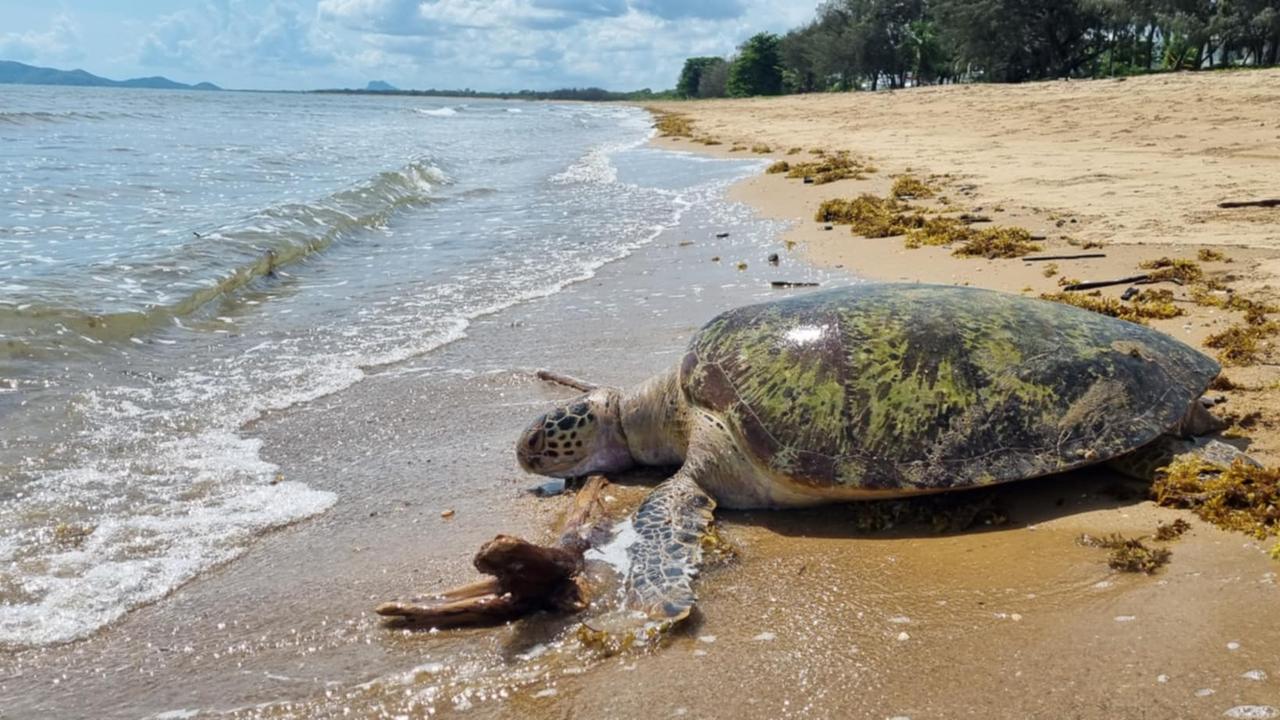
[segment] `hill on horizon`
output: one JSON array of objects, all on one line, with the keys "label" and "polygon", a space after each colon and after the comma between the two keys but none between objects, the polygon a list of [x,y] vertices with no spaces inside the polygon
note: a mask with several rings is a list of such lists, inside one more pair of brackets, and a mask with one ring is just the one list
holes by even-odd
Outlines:
[{"label": "hill on horizon", "polygon": [[177,82],[161,76],[137,78],[119,81],[98,76],[81,69],[77,69],[69,71],[29,65],[20,62],[0,60],[0,84],[17,84],[136,88],[198,90],[222,90],[218,86],[204,81],[193,85]]}]

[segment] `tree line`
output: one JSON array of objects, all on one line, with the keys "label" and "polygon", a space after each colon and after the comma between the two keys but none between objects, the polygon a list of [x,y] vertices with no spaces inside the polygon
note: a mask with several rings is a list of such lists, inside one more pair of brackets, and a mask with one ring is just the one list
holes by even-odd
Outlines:
[{"label": "tree line", "polygon": [[1119,76],[1166,70],[1194,70],[1244,66],[1275,66],[1280,60],[1280,0],[827,0],[809,23],[783,34],[759,33],[747,40],[733,57],[692,57],[685,61],[675,92],[685,98],[764,95],[887,88],[966,81],[1015,82],[1045,79]]}]

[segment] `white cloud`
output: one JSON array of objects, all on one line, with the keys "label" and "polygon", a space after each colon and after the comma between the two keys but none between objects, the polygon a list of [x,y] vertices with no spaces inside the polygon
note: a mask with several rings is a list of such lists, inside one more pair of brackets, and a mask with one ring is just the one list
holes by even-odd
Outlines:
[{"label": "white cloud", "polygon": [[[100,49],[89,69],[105,75],[168,74],[185,81],[209,80],[225,86],[290,89],[364,85],[369,79],[383,79],[405,88],[543,89],[592,85],[616,89],[672,87],[686,56],[730,53],[744,39],[761,30],[784,31],[811,17],[817,0],[436,0],[189,0],[184,9],[152,19],[135,17],[131,0],[60,0],[92,6],[96,18],[116,16],[118,23],[95,23],[90,46]],[[0,35],[0,56],[46,59],[52,65],[81,46],[72,20],[64,14],[50,27]],[[112,38],[111,26],[137,28]]]},{"label": "white cloud", "polygon": [[71,17],[65,13],[60,13],[54,16],[50,28],[45,31],[10,32],[0,35],[0,57],[24,61],[42,63],[54,63],[80,60],[82,57],[79,28]]},{"label": "white cloud", "polygon": [[319,0],[318,15],[327,24],[353,34],[362,47],[378,49],[380,59],[399,58],[399,68],[416,67],[417,73],[395,78],[402,87],[477,87],[505,89],[595,85],[618,89],[671,87],[686,56],[730,53],[743,39],[760,30],[782,31],[812,16],[815,2],[781,3],[765,0],[492,0],[482,3],[471,0]]},{"label": "white cloud", "polygon": [[306,11],[293,2],[254,3],[243,0],[215,0],[193,8],[165,16],[154,22],[137,46],[137,61],[142,65],[159,69],[180,68],[193,73],[225,73],[232,71],[260,79],[276,76],[295,76],[309,68],[321,67],[331,63],[335,57],[326,48],[333,40],[314,24],[314,13]]}]

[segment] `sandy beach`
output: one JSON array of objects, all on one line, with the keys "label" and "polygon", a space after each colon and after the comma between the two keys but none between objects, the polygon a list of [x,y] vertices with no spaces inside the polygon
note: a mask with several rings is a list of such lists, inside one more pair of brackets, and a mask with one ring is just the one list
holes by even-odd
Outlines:
[{"label": "sandy beach", "polygon": [[[1280,209],[1219,210],[1218,201],[1275,196],[1280,159],[1280,71],[1262,71],[1004,86],[957,86],[904,91],[666,104],[719,146],[658,138],[658,148],[776,161],[846,150],[878,168],[866,177],[813,186],[780,174],[757,174],[728,190],[733,204],[706,204],[637,252],[555,295],[476,318],[466,340],[376,370],[355,387],[263,417],[246,429],[285,477],[338,495],[333,511],[264,536],[236,561],[216,568],[84,640],[0,656],[0,718],[421,718],[437,716],[531,718],[1203,718],[1280,708],[1280,586],[1269,542],[1228,531],[1146,500],[1146,487],[1102,468],[992,488],[982,499],[991,520],[941,532],[920,524],[861,530],[855,508],[716,514],[734,558],[707,569],[698,582],[699,608],[659,646],[605,657],[577,645],[574,618],[542,615],[502,627],[436,632],[388,630],[371,611],[379,602],[470,580],[473,549],[501,531],[547,542],[571,497],[534,498],[510,448],[529,418],[573,392],[534,380],[532,370],[543,367],[626,386],[671,366],[696,328],[726,307],[782,296],[770,280],[814,281],[826,287],[869,279],[964,284],[1033,295],[1060,291],[1061,277],[1089,280],[1130,276],[1147,260],[1222,252],[1200,267],[1235,292],[1265,300],[1280,287]],[[1059,261],[1051,277],[1044,262],[958,258],[946,247],[905,248],[900,237],[866,239],[813,220],[823,200],[889,192],[895,176],[908,172],[937,184],[939,197],[914,202],[923,209],[952,207],[1042,236],[1040,254],[1104,254],[1102,258]],[[1262,462],[1280,462],[1280,350],[1265,344],[1253,362],[1226,370],[1238,388],[1221,392],[1234,437]],[[1080,534],[1146,536],[1179,518],[1190,523],[1168,565],[1149,575],[1112,571],[1105,550],[1079,544]],[[1188,287],[1165,284],[1183,314],[1152,325],[1195,345],[1240,319],[1240,311],[1194,303]],[[610,514],[625,515],[657,478],[644,472],[611,488]],[[1102,290],[1116,298],[1127,285]]]}]

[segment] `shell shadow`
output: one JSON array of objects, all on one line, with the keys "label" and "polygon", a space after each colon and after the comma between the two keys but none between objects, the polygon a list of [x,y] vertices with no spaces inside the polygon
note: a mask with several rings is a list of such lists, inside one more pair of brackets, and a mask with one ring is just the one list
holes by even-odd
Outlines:
[{"label": "shell shadow", "polygon": [[789,537],[846,538],[927,537],[1000,531],[1092,511],[1127,507],[1147,499],[1149,483],[1129,478],[1106,468],[1093,467],[1071,472],[1012,482],[991,487],[959,490],[914,498],[852,502],[809,509],[742,511],[718,510],[716,515],[727,523],[759,527]]}]

